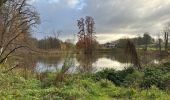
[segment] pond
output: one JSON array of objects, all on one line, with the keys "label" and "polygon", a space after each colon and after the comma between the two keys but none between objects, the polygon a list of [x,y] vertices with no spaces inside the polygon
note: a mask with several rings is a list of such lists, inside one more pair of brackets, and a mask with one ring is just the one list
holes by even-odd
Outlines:
[{"label": "pond", "polygon": [[[122,63],[116,60],[113,60],[108,58],[102,57],[104,58],[100,58],[95,62],[93,62],[90,66],[88,63],[84,64],[82,64],[79,62],[74,58],[71,59],[73,59],[72,62],[73,60],[73,65],[70,66],[69,71],[69,72],[73,73],[72,72],[74,73],[78,71],[83,72],[94,72],[107,68],[112,68],[116,70],[122,70],[131,65],[130,63]],[[63,59],[57,63],[51,63],[42,61],[38,61],[35,68],[36,71],[39,72],[54,71],[61,70],[64,64],[64,59]]]},{"label": "pond", "polygon": [[[69,57],[65,55],[50,56],[38,57],[36,62],[36,66],[34,69],[35,71],[39,73],[44,72],[51,71],[49,72],[55,71],[59,71],[63,69],[63,67],[69,67],[67,69],[69,73],[84,72],[96,72],[106,68],[112,68],[116,70],[122,70],[129,67],[133,65],[126,59],[128,59],[124,54],[120,53],[114,53],[112,54],[105,53],[101,54],[89,55],[75,54],[70,57]],[[146,64],[148,63],[159,64],[160,60],[157,58],[147,57],[143,57],[141,62]],[[143,59],[144,58],[146,59]]]}]

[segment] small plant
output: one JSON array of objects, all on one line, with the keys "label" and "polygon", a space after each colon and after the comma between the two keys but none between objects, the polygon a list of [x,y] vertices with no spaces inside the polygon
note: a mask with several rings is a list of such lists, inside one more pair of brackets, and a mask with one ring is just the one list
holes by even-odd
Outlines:
[{"label": "small plant", "polygon": [[71,47],[71,50],[67,52],[66,56],[66,60],[65,58],[64,63],[62,67],[60,72],[58,74],[57,72],[56,82],[63,82],[65,77],[66,77],[66,73],[68,72],[71,67],[73,67],[74,63],[74,59],[72,59],[73,57],[73,52],[72,54],[73,51]]},{"label": "small plant", "polygon": [[106,79],[103,79],[99,81],[101,87],[103,88],[107,88],[111,86],[112,84],[113,86],[112,82]]}]

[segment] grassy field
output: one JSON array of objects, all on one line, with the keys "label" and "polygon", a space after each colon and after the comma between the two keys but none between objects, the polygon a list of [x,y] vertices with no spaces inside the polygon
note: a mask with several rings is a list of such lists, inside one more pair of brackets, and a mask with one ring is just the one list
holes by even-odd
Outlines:
[{"label": "grassy field", "polygon": [[0,80],[0,99],[4,100],[15,99],[24,100],[22,99],[28,100],[37,99],[37,100],[41,99],[68,100],[118,100],[116,99],[123,100],[127,99],[132,100],[170,100],[169,90],[170,88],[169,83],[170,75],[170,71],[169,62],[160,66],[146,68],[140,71],[133,68],[131,68],[121,71],[116,71],[112,69],[106,69],[102,71],[92,74],[88,73],[80,74],[61,74],[61,72],[50,73],[50,72],[38,74],[32,73],[29,71],[26,72],[29,77],[25,78],[22,70],[16,70],[7,73],[3,73],[5,65],[1,65]]}]

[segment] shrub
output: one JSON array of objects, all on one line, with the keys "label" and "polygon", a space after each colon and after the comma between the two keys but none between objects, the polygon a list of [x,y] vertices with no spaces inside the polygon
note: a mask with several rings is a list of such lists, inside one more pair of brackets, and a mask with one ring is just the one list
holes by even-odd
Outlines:
[{"label": "shrub", "polygon": [[102,71],[96,73],[94,77],[94,79],[98,80],[105,79],[112,81],[115,85],[120,86],[123,84],[124,84],[125,79],[128,75],[133,73],[135,70],[135,68],[134,70],[131,66],[130,68],[120,71],[116,71],[113,69],[106,69]]},{"label": "shrub", "polygon": [[154,85],[162,89],[165,87],[164,84],[163,78],[163,74],[162,70],[161,70],[157,68],[151,68],[153,67],[149,68],[146,68],[144,71],[144,75],[143,82],[141,84],[142,87],[145,88],[149,88],[153,85]]},{"label": "shrub", "polygon": [[170,92],[170,73],[167,74],[163,77],[164,81],[164,85],[165,87],[163,88],[169,92]]},{"label": "shrub", "polygon": [[170,73],[170,63],[168,62],[166,63],[165,63],[159,68],[165,73]]},{"label": "shrub", "polygon": [[142,81],[143,75],[144,74],[140,72],[136,70],[136,72],[135,70],[132,74],[128,74],[125,78],[124,81],[123,86],[130,87],[139,87]]},{"label": "shrub", "polygon": [[103,88],[107,88],[113,85],[111,81],[104,79],[103,79],[99,81],[100,86]]}]

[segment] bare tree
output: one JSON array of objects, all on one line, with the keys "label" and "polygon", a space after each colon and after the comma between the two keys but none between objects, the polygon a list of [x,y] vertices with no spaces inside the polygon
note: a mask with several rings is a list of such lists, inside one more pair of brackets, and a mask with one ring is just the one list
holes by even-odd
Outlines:
[{"label": "bare tree", "polygon": [[83,48],[84,49],[84,53],[87,54],[91,54],[93,50],[92,51],[93,47],[92,49],[93,45],[93,41],[95,41],[94,30],[94,23],[95,25],[94,20],[92,17],[88,16],[87,15],[85,20],[82,18],[79,20],[78,21],[77,27],[78,26],[80,31],[78,33],[78,37],[79,39],[77,44],[81,47],[79,48]]},{"label": "bare tree", "polygon": [[160,34],[158,34],[158,39],[157,37],[158,42],[157,40],[158,44],[158,48],[161,55],[162,48],[161,43],[162,45],[162,39],[160,38]]},{"label": "bare tree", "polygon": [[168,49],[168,43],[169,33],[169,29],[167,27],[164,31],[164,37],[165,47],[164,45],[165,51]]},{"label": "bare tree", "polygon": [[6,3],[1,6],[0,11],[0,19],[1,17],[0,24],[0,63],[3,63],[9,56],[10,55],[18,49],[20,48],[27,47],[23,42],[22,40],[25,40],[26,37],[28,37],[29,32],[32,26],[33,26],[39,23],[39,19],[38,14],[35,10],[31,5],[27,4],[27,0],[7,0]]},{"label": "bare tree", "polygon": [[90,43],[86,43],[90,46],[86,49],[89,49],[87,51],[90,53],[92,53],[92,45],[94,37],[94,25],[95,23],[93,18],[89,16],[86,16],[86,22],[85,20],[86,26],[86,32],[87,36],[89,39],[88,40],[90,41],[86,41]]},{"label": "bare tree", "polygon": [[164,46],[166,52],[168,48],[169,37],[170,29],[170,24],[169,22],[163,31],[164,35],[164,39],[165,45]]}]

